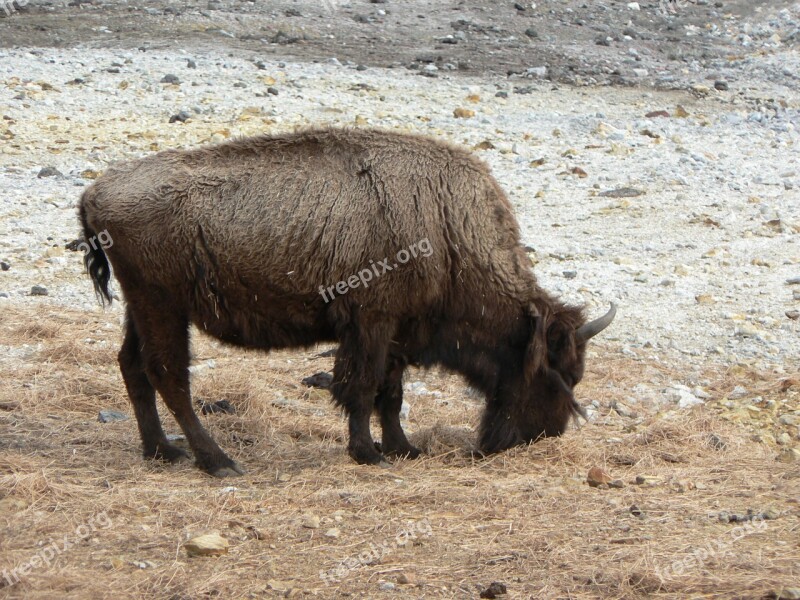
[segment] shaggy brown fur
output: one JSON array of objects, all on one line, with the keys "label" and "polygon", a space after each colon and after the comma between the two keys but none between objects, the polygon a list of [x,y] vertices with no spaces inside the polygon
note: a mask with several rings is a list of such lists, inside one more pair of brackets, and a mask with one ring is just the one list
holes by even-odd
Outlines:
[{"label": "shaggy brown fur", "polygon": [[[146,456],[175,460],[183,453],[166,441],[156,412],[155,394],[157,390],[185,432],[200,467],[217,476],[240,471],[203,429],[190,402],[188,328],[191,322],[210,335],[235,345],[265,349],[308,346],[320,342],[339,341],[331,393],[349,415],[349,452],[358,463],[379,463],[383,457],[370,438],[369,419],[374,408],[380,416],[384,454],[418,456],[401,429],[402,375],[406,365],[442,365],[459,373],[487,395],[487,407],[480,429],[480,448],[488,453],[564,431],[570,417],[580,411],[571,391],[582,377],[585,342],[576,341],[575,330],[585,322],[580,310],[562,305],[538,287],[522,247],[512,207],[485,164],[464,150],[429,138],[372,130],[330,130],[251,138],[187,151],[169,151],[111,168],[84,193],[79,206],[85,239],[106,230],[114,243],[105,250],[127,301],[126,333],[119,364],[135,411]],[[355,288],[323,300],[320,290],[350,278],[388,258],[392,264],[398,251],[418,246],[425,239],[430,251]],[[91,248],[86,260],[98,292],[110,300],[108,263],[102,248]]]}]

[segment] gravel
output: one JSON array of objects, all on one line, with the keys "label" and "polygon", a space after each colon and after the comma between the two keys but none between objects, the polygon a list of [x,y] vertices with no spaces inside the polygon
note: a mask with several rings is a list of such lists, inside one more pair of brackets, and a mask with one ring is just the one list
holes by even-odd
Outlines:
[{"label": "gravel", "polygon": [[[714,91],[670,90],[611,88],[558,88],[533,76],[525,81],[531,93],[513,95],[514,79],[504,75],[468,77],[439,69],[437,78],[421,79],[414,70],[371,68],[365,72],[333,58],[316,64],[253,58],[251,51],[193,51],[191,65],[182,51],[91,49],[0,49],[0,190],[0,255],[15,268],[0,274],[0,305],[47,303],[98,310],[79,252],[64,250],[79,234],[74,210],[82,189],[113,161],[137,157],[160,150],[315,125],[377,126],[429,134],[474,148],[491,166],[517,211],[522,235],[543,286],[572,302],[586,303],[592,315],[601,314],[612,300],[620,306],[616,322],[603,335],[603,343],[636,359],[660,361],[685,370],[674,400],[688,406],[697,402],[692,390],[704,367],[742,363],[783,372],[795,365],[800,349],[798,322],[785,315],[800,306],[793,291],[800,269],[800,145],[797,95],[764,83],[757,98]],[[33,285],[47,288],[48,298],[30,296]],[[716,77],[736,82],[734,68]],[[44,168],[64,175],[39,178]],[[474,117],[453,118],[460,107]],[[171,115],[187,115],[168,125]]]}]

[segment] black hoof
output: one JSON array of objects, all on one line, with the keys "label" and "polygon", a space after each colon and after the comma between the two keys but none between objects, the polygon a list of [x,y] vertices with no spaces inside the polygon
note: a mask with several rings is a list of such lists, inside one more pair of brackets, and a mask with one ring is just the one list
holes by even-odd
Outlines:
[{"label": "black hoof", "polygon": [[371,445],[366,446],[350,447],[348,449],[348,453],[358,464],[369,465],[377,465],[382,462],[386,462],[384,456],[377,448],[375,442]]},{"label": "black hoof", "polygon": [[237,477],[245,474],[244,470],[235,463],[230,466],[220,467],[212,471],[208,471],[211,476],[218,478]]},{"label": "black hoof", "polygon": [[233,477],[244,474],[244,470],[235,462],[223,453],[220,455],[204,455],[195,453],[197,467],[211,475],[218,478]]}]

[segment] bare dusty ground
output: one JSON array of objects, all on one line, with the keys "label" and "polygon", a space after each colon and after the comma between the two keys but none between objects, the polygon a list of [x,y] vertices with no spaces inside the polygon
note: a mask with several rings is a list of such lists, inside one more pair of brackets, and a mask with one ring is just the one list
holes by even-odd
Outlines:
[{"label": "bare dusty ground", "polygon": [[[645,407],[624,417],[611,407],[618,389],[630,388],[636,380],[663,381],[673,376],[664,366],[633,363],[597,345],[580,393],[599,399],[597,417],[578,431],[484,460],[469,454],[481,402],[470,398],[459,379],[435,372],[410,374],[431,393],[409,394],[413,407],[405,426],[429,454],[419,461],[398,461],[390,470],[354,465],[344,452],[343,421],[330,406],[327,392],[303,387],[300,378],[332,366],[315,351],[263,355],[229,350],[202,339],[195,340],[196,364],[216,363],[194,375],[198,398],[232,401],[239,414],[203,417],[221,445],[248,470],[236,480],[215,481],[189,465],[169,466],[141,460],[134,422],[98,423],[98,406],[130,412],[114,360],[119,334],[101,312],[13,309],[0,315],[0,336],[12,343],[30,343],[24,363],[7,357],[0,364],[0,484],[1,596],[9,598],[239,598],[258,597],[475,598],[494,581],[505,584],[509,598],[758,598],[796,582],[800,560],[797,531],[800,472],[774,447],[753,441],[786,405],[797,404],[799,379],[739,369],[713,374],[712,398],[703,409],[658,413]],[[225,556],[189,558],[182,544],[192,536],[217,531],[230,545]],[[761,394],[755,409],[727,410],[724,400],[738,384]],[[624,483],[622,488],[597,489],[585,483],[588,470],[597,465]],[[637,475],[652,478],[637,486]],[[168,432],[177,428],[167,417]]]},{"label": "bare dusty ground", "polygon": [[[793,2],[679,2],[679,13],[664,17],[659,3],[549,1],[520,3],[442,2],[227,2],[32,2],[0,18],[0,259],[8,262],[0,287],[0,598],[478,598],[494,581],[507,598],[788,598],[800,585],[800,375],[794,360],[798,290],[785,281],[798,275],[798,211],[796,11],[779,16]],[[459,378],[436,371],[407,373],[405,394],[411,408],[404,425],[427,455],[385,469],[357,466],[345,455],[345,423],[325,391],[304,387],[301,379],[333,365],[316,350],[261,354],[235,351],[198,336],[194,341],[193,389],[197,400],[229,400],[237,412],[201,417],[216,439],[248,472],[240,478],[219,482],[187,464],[169,466],[142,460],[135,421],[98,422],[100,409],[131,413],[116,363],[121,310],[95,308],[77,256],[63,247],[77,232],[73,206],[82,188],[111,162],[152,151],[322,123],[384,126],[433,134],[477,149],[510,192],[544,287],[596,308],[615,297],[622,302],[618,322],[592,348],[577,396],[592,418],[566,435],[482,460],[471,452],[482,403]],[[189,557],[184,542],[205,532],[219,534],[229,545],[220,557]],[[599,192],[632,186],[647,192],[642,198],[602,199]],[[606,471],[614,485],[596,488],[586,482],[592,467]],[[473,119],[454,119],[457,106],[474,108]],[[41,167],[57,168],[59,176],[38,178]],[[645,119],[655,109],[668,109],[669,118]],[[46,285],[49,296],[30,295],[34,284]],[[168,433],[180,433],[170,415],[163,415]],[[161,81],[166,72],[180,75],[181,85]],[[547,65],[544,78],[525,70]],[[167,122],[184,109],[187,122]]]}]

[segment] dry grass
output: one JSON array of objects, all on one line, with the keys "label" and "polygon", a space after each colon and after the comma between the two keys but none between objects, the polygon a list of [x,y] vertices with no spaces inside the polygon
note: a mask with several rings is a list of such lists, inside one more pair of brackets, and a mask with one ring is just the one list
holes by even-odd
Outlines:
[{"label": "dry grass", "polygon": [[[627,396],[637,381],[661,382],[675,376],[667,367],[624,358],[610,349],[594,359],[579,395],[600,401],[597,420],[565,436],[478,461],[470,452],[481,401],[470,397],[460,379],[435,372],[413,372],[408,376],[442,395],[409,395],[413,407],[406,427],[430,454],[418,461],[398,461],[390,470],[353,465],[344,452],[344,422],[323,392],[302,387],[302,377],[331,367],[331,359],[308,352],[261,354],[233,351],[206,340],[195,340],[196,363],[214,359],[217,367],[201,369],[193,378],[196,398],[231,400],[239,414],[202,417],[218,441],[249,472],[242,478],[217,482],[188,465],[167,466],[141,460],[135,421],[99,424],[96,413],[103,407],[130,412],[115,360],[119,334],[115,313],[86,314],[53,309],[34,312],[7,310],[0,317],[0,336],[20,352],[0,359],[0,596],[11,598],[134,598],[359,597],[474,598],[493,580],[506,583],[509,598],[757,598],[784,585],[800,585],[799,519],[800,475],[798,464],[776,463],[777,447],[752,441],[752,427],[732,420],[719,400],[739,382],[760,390],[764,403],[797,404],[797,384],[744,369],[720,374],[711,388],[715,397],[704,410],[659,413],[643,409],[638,419],[624,418],[609,408],[612,401]],[[190,535],[215,530],[230,541],[230,553],[219,558],[188,558],[181,545]],[[17,583],[9,586],[1,571],[27,564],[53,542],[62,547],[65,538],[72,544],[47,564],[36,565]],[[716,512],[760,512],[770,507],[777,517],[750,528],[716,519]],[[594,489],[585,484],[586,471],[597,464],[628,484],[622,489]],[[319,574],[360,555],[370,564],[349,570],[339,582],[325,583]],[[677,574],[673,563],[706,553],[705,559]],[[639,474],[661,477],[663,483],[650,487],[631,484]],[[400,547],[396,538],[411,522],[419,534]],[[385,543],[392,549],[378,560],[367,559],[370,549]],[[319,529],[302,526],[309,513],[321,519]],[[167,431],[178,433],[173,420],[166,418]]]}]

